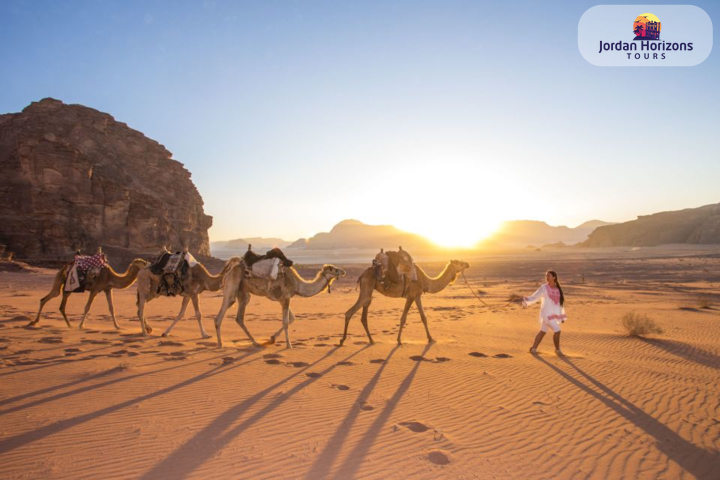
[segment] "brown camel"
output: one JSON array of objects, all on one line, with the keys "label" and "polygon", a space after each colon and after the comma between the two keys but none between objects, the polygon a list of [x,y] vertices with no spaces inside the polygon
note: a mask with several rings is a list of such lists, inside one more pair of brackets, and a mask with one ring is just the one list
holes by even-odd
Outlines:
[{"label": "brown camel", "polygon": [[[86,290],[90,293],[79,328],[82,329],[89,311],[97,294],[101,292],[105,292],[111,317],[115,328],[119,329],[114,310],[112,290],[129,288],[135,281],[139,272],[147,266],[148,262],[139,258],[133,260],[123,274],[118,274],[109,266],[103,268],[97,276],[86,284]],[[40,307],[35,320],[29,323],[29,327],[39,322],[42,309],[48,301],[62,293],[60,311],[67,325],[71,326],[65,311],[68,298],[73,292],[64,290],[65,281],[72,266],[72,261],[64,266],[56,275],[50,293],[40,300]]]},{"label": "brown camel", "polygon": [[[202,316],[199,305],[199,295],[204,291],[216,292],[222,287],[223,279],[229,270],[241,261],[239,257],[234,257],[227,261],[219,275],[213,276],[200,262],[189,268],[187,275],[184,279],[183,290],[180,294],[183,298],[181,309],[177,317],[161,336],[167,336],[179,320],[183,318],[189,302],[192,301],[202,338],[211,338],[204,329],[202,323]],[[152,328],[145,319],[144,308],[146,303],[162,295],[157,293],[161,275],[155,274],[149,269],[145,269],[138,275],[137,296],[138,315],[144,335],[152,332]]]},{"label": "brown camel", "polygon": [[302,278],[296,270],[292,267],[285,268],[284,272],[276,279],[245,277],[245,264],[240,264],[232,269],[227,275],[223,285],[223,301],[222,306],[215,320],[218,348],[222,348],[221,325],[227,311],[237,300],[238,306],[236,321],[240,326],[255,346],[259,346],[244,324],[244,317],[245,309],[252,295],[261,296],[279,302],[282,307],[282,327],[271,338],[270,343],[274,343],[277,336],[284,330],[286,338],[286,344],[288,348],[292,348],[288,326],[295,321],[295,316],[290,307],[290,302],[293,296],[310,297],[314,296],[329,288],[333,281],[345,275],[345,271],[332,265],[324,265],[317,273],[313,279],[308,281]]},{"label": "brown camel", "polygon": [[358,280],[360,291],[358,301],[345,313],[345,324],[343,336],[340,345],[342,346],[346,339],[349,322],[354,314],[362,307],[362,314],[361,321],[371,344],[375,343],[368,329],[368,309],[372,301],[373,290],[376,290],[383,295],[394,298],[406,298],[405,306],[400,321],[400,325],[397,340],[398,345],[402,345],[401,337],[410,307],[415,303],[426,331],[428,343],[433,342],[428,327],[426,318],[421,299],[423,292],[438,293],[453,283],[461,272],[470,267],[467,262],[456,260],[451,260],[437,277],[433,278],[429,277],[420,267],[416,265],[418,280],[410,281],[407,286],[401,283],[393,284],[386,290],[383,286],[382,281],[378,280],[373,269],[369,268],[362,273]]}]

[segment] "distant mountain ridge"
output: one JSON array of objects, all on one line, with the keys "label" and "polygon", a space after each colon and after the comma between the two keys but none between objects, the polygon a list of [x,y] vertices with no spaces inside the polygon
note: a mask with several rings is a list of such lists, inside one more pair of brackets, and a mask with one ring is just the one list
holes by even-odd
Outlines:
[{"label": "distant mountain ridge", "polygon": [[552,226],[542,221],[520,220],[504,222],[498,230],[487,239],[481,242],[482,247],[525,247],[529,245],[557,245],[561,243],[565,245],[573,245],[585,241],[594,230],[601,226],[612,225],[612,223],[596,220],[586,222],[574,228],[563,226]]},{"label": "distant mountain ridge", "polygon": [[345,249],[349,248],[366,249],[378,249],[383,248],[394,249],[400,246],[409,249],[425,249],[434,247],[432,242],[419,235],[403,231],[393,226],[387,225],[369,225],[355,219],[348,219],[340,222],[333,227],[330,232],[321,232],[307,239],[301,239],[293,243],[289,248],[301,248],[317,250]]},{"label": "distant mountain ridge", "polygon": [[653,246],[665,244],[720,244],[720,203],[676,211],[662,212],[644,216],[640,216],[635,220],[608,226],[603,226],[596,229],[582,245],[589,247],[640,246]]}]

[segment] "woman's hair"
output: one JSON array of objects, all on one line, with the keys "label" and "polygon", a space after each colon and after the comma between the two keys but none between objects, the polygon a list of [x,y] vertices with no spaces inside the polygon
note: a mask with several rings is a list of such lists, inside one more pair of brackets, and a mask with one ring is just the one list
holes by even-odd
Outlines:
[{"label": "woman's hair", "polygon": [[555,282],[560,294],[560,305],[563,306],[564,304],[564,296],[562,288],[560,284],[559,285],[558,277],[555,271],[551,271],[546,272],[549,273],[554,278]]}]

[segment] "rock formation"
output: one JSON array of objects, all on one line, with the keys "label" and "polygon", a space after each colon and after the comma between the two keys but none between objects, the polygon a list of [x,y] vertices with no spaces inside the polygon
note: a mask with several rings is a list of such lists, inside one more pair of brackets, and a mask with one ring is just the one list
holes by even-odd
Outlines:
[{"label": "rock formation", "polygon": [[179,249],[185,246],[200,256],[210,255],[208,229],[212,224],[212,217],[204,214],[202,198],[190,178],[191,174],[162,145],[104,113],[79,105],[67,105],[58,100],[47,98],[26,107],[21,113],[0,115],[0,167],[3,173],[0,177],[0,243],[17,256],[37,263],[71,258],[72,251],[94,252],[99,245],[111,251],[124,252],[126,258],[138,253],[155,254],[161,248]]},{"label": "rock formation", "polygon": [[701,207],[668,212],[663,212],[645,216],[640,216],[636,220],[609,226],[603,226],[596,229],[582,245],[590,247],[637,246],[654,246],[664,244],[720,244],[720,203]]}]

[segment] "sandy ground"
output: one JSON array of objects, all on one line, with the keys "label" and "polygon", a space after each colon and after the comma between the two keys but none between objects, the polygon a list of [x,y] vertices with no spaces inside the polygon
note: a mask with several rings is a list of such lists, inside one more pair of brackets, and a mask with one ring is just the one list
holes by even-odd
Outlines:
[{"label": "sandy ground", "polygon": [[[655,251],[610,256],[549,254],[485,258],[473,261],[467,278],[490,308],[478,302],[461,282],[423,300],[436,343],[428,345],[417,312],[412,309],[401,348],[394,342],[403,301],[376,297],[371,307],[370,327],[378,344],[368,345],[357,314],[346,346],[336,347],[345,311],[358,297],[353,285],[361,267],[348,267],[349,274],[331,293],[292,302],[298,318],[290,330],[297,347],[289,351],[284,344],[253,349],[235,323],[233,308],[222,325],[227,348],[217,351],[213,340],[201,340],[195,319],[189,314],[168,338],[159,337],[179,309],[179,298],[153,300],[146,309],[155,334],[143,339],[135,315],[135,287],[114,293],[121,331],[113,330],[104,297],[96,301],[84,331],[76,329],[88,294],[71,295],[68,311],[74,328],[68,330],[58,313],[58,298],[48,305],[38,328],[24,328],[52,281],[53,271],[0,272],[0,478],[37,478],[256,478],[718,478],[720,474],[720,294],[720,254],[705,251],[659,254]],[[510,293],[531,294],[548,267],[557,270],[565,287],[569,317],[562,334],[564,358],[555,355],[549,335],[535,357],[526,352],[537,330],[537,308],[502,307]],[[280,325],[278,304],[254,298],[248,308],[248,327],[258,339],[267,339]],[[621,317],[630,310],[650,315],[666,332],[648,339],[631,338],[622,330]],[[203,294],[204,327],[214,335],[212,318],[220,306],[219,293]],[[429,274],[439,273],[441,264],[426,265]]]}]

